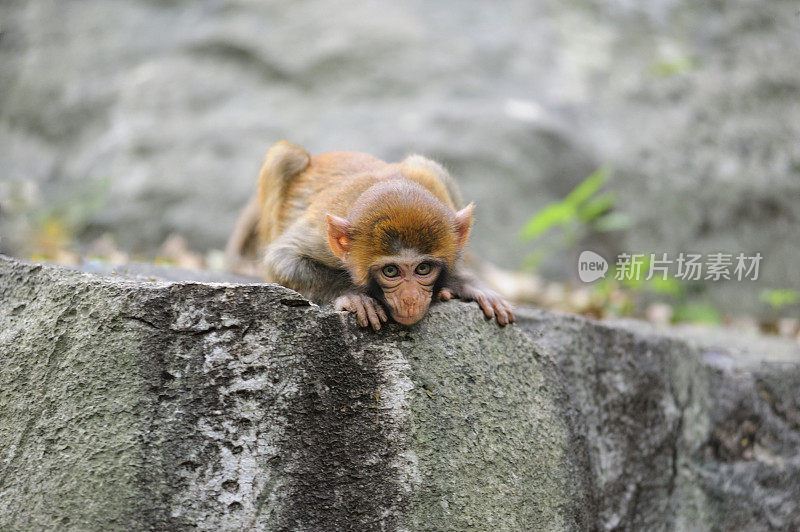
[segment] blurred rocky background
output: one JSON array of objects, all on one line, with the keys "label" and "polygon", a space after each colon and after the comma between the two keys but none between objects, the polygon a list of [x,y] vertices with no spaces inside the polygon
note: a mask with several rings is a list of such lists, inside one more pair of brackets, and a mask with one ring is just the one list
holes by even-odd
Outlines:
[{"label": "blurred rocky background", "polygon": [[[285,137],[314,153],[345,149],[365,151],[392,161],[414,151],[442,161],[462,181],[464,196],[478,203],[473,249],[502,267],[515,270],[534,263],[545,278],[574,281],[576,252],[588,247],[610,258],[618,252],[763,254],[759,282],[706,282],[692,293],[727,315],[800,315],[800,267],[800,5],[795,1],[728,0],[699,3],[686,0],[398,2],[308,1],[85,1],[5,0],[0,5],[0,252],[21,256],[60,254],[137,257],[178,256],[187,267],[215,262],[240,208],[253,190],[262,158],[270,144]],[[581,231],[565,245],[559,230],[526,242],[519,231],[535,213],[566,196],[598,168],[608,168],[607,190],[617,222],[602,231]],[[787,296],[768,306],[764,290],[780,291]]]}]

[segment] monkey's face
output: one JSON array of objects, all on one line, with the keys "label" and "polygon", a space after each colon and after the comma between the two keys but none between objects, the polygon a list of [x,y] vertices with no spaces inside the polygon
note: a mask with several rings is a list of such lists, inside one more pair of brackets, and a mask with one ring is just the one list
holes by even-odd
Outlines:
[{"label": "monkey's face", "polygon": [[416,323],[424,317],[430,305],[434,295],[436,283],[443,270],[443,266],[436,261],[425,257],[415,257],[401,256],[389,258],[378,262],[370,269],[370,274],[382,293],[382,299],[388,308],[390,314],[395,321],[404,325],[411,325]]}]

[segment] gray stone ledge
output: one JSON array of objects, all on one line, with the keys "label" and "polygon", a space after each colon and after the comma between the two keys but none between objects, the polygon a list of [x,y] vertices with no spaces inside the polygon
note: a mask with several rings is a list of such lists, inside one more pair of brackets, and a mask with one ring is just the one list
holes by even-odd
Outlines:
[{"label": "gray stone ledge", "polygon": [[149,268],[144,277],[131,268],[93,274],[0,258],[0,529],[143,530],[221,529],[378,530],[793,529],[800,525],[800,348],[774,339],[738,337],[722,330],[656,330],[637,322],[601,322],[521,308],[517,325],[502,329],[484,320],[473,305],[454,301],[434,306],[429,317],[412,329],[391,325],[376,333],[359,329],[349,316],[318,307],[282,286],[259,283],[213,283],[211,274]]},{"label": "gray stone ledge", "polygon": [[1,259],[0,274],[0,529],[173,530],[195,528],[211,530],[274,529],[329,530],[478,529],[586,528],[593,520],[587,457],[576,429],[578,424],[552,360],[540,353],[522,328],[500,328],[483,320],[478,310],[460,302],[437,307],[426,321],[411,330],[392,325],[377,333],[358,329],[350,317],[314,306],[292,291],[276,285],[152,281],[91,274]]}]

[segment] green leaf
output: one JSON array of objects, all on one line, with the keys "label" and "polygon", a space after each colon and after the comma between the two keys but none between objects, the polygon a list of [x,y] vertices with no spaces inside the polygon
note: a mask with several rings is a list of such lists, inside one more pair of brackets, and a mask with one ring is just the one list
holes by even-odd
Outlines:
[{"label": "green leaf", "polygon": [[783,307],[800,303],[800,291],[784,289],[768,289],[761,292],[760,299],[762,302],[766,303],[775,309],[779,309]]},{"label": "green leaf", "polygon": [[651,72],[655,78],[664,78],[683,74],[691,71],[697,68],[697,61],[689,57],[681,57],[671,60],[665,60],[654,63],[651,68]]},{"label": "green leaf", "polygon": [[721,316],[715,307],[709,304],[703,303],[688,303],[675,308],[672,318],[674,322],[686,322],[716,325],[721,323]]},{"label": "green leaf", "polygon": [[558,226],[562,226],[576,219],[576,212],[574,207],[564,202],[559,202],[547,205],[529,220],[523,227],[521,231],[521,236],[525,239],[531,240],[537,238],[548,231]]},{"label": "green leaf", "polygon": [[584,203],[599,190],[608,178],[608,172],[606,168],[602,167],[594,172],[568,194],[564,200],[564,202],[576,207]]},{"label": "green leaf", "polygon": [[639,292],[645,289],[644,275],[640,274],[639,278],[635,277],[628,279],[624,279],[620,280],[621,286],[634,292]]},{"label": "green leaf", "polygon": [[612,208],[613,208],[616,202],[616,195],[612,192],[606,192],[594,198],[592,198],[579,208],[579,216],[583,222],[590,222]]},{"label": "green leaf", "polygon": [[612,212],[601,216],[594,220],[593,225],[595,230],[599,232],[607,232],[624,230],[629,228],[631,224],[630,218],[627,214],[619,212]]},{"label": "green leaf", "polygon": [[646,290],[656,293],[670,295],[680,298],[684,296],[684,288],[680,281],[672,277],[662,278],[664,277],[655,276],[648,281],[647,282]]}]

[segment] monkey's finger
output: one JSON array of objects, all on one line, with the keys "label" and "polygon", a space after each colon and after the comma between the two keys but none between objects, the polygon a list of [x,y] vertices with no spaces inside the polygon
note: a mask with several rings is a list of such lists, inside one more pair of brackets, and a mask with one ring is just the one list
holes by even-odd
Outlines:
[{"label": "monkey's finger", "polygon": [[509,322],[508,314],[507,313],[501,302],[498,301],[494,303],[494,309],[496,314],[496,318],[499,325],[504,326],[508,324]]},{"label": "monkey's finger", "polygon": [[449,289],[445,288],[443,288],[440,292],[439,297],[441,300],[446,301],[450,300],[453,296],[453,294]]},{"label": "monkey's finger", "polygon": [[484,296],[478,296],[477,301],[479,305],[488,319],[494,318],[495,314],[494,310],[489,300]]},{"label": "monkey's finger", "polygon": [[515,321],[515,317],[513,309],[510,305],[506,303],[505,306],[506,312],[508,316],[509,323],[514,323]]},{"label": "monkey's finger", "polygon": [[494,307],[497,317],[498,323],[502,326],[506,325],[513,322],[513,314],[510,306],[506,301],[499,297],[494,297],[493,302]]},{"label": "monkey's finger", "polygon": [[353,303],[359,324],[362,327],[368,327],[369,323],[366,310],[360,298],[354,298]]},{"label": "monkey's finger", "polygon": [[368,320],[374,331],[378,331],[381,327],[380,320],[376,311],[374,303],[372,299],[365,296],[362,296],[361,300],[362,304],[365,309]]},{"label": "monkey's finger", "polygon": [[389,318],[386,312],[383,307],[379,303],[375,303],[375,309],[379,317],[383,322],[387,322]]},{"label": "monkey's finger", "polygon": [[502,298],[498,299],[500,305],[507,315],[511,324],[515,321],[514,312],[514,308],[509,302]]}]

